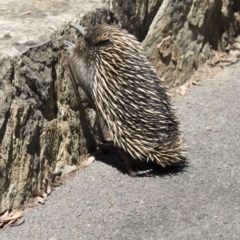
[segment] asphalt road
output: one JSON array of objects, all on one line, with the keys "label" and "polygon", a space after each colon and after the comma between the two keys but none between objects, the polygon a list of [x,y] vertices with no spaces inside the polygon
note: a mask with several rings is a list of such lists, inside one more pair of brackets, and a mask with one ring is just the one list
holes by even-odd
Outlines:
[{"label": "asphalt road", "polygon": [[212,79],[201,80],[201,86],[196,86],[190,89],[187,95],[183,97],[175,97],[174,102],[182,126],[185,139],[188,149],[189,166],[182,171],[163,174],[153,178],[130,178],[125,172],[120,157],[113,151],[102,157],[100,161],[95,161],[84,171],[70,179],[50,195],[47,202],[44,206],[39,206],[29,211],[24,214],[25,223],[17,227],[8,228],[0,233],[0,240],[43,240],[53,238],[58,240],[113,239],[158,239],[175,240],[179,239],[190,240],[212,239],[216,240],[221,239],[227,240],[240,239],[240,101],[240,65],[239,63],[226,68]]}]

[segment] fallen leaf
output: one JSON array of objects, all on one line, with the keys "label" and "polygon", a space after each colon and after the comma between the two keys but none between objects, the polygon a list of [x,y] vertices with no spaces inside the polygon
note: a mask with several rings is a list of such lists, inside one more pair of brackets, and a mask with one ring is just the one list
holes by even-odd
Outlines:
[{"label": "fallen leaf", "polygon": [[187,92],[187,87],[185,85],[181,86],[178,90],[178,92],[181,94],[179,95],[185,96]]},{"label": "fallen leaf", "polygon": [[5,226],[5,227],[10,226],[12,226],[17,220],[18,219],[13,219],[9,221]]},{"label": "fallen leaf", "polygon": [[0,224],[6,220],[9,216],[9,210],[5,211],[0,217]]},{"label": "fallen leaf", "polygon": [[19,211],[15,212],[11,212],[10,217],[9,216],[7,220],[15,220],[22,217],[23,216],[23,212],[22,211]]},{"label": "fallen leaf", "polygon": [[217,51],[214,51],[215,56],[217,61],[221,61],[221,57],[222,58],[226,56],[225,53]]},{"label": "fallen leaf", "polygon": [[240,43],[236,42],[233,44],[233,48],[236,49],[240,50]]},{"label": "fallen leaf", "polygon": [[50,185],[48,185],[46,193],[47,193],[48,196],[52,191],[52,189]]},{"label": "fallen leaf", "polygon": [[51,173],[52,177],[51,178],[51,182],[54,183],[56,178],[59,177],[61,177],[62,173],[62,171],[57,171],[59,172],[53,172]]},{"label": "fallen leaf", "polygon": [[44,204],[45,203],[45,199],[42,197],[37,196],[37,199],[38,203]]},{"label": "fallen leaf", "polygon": [[86,160],[83,161],[82,166],[84,167],[88,167],[95,159],[95,157],[93,156],[88,157]]},{"label": "fallen leaf", "polygon": [[26,12],[20,13],[19,15],[23,16],[24,15],[28,15],[33,11],[28,11]]},{"label": "fallen leaf", "polygon": [[201,86],[201,85],[198,81],[194,80],[193,79],[192,84],[195,85]]},{"label": "fallen leaf", "polygon": [[48,195],[52,192],[51,185],[50,187],[49,180],[45,178],[43,181],[44,185],[44,192]]},{"label": "fallen leaf", "polygon": [[[6,228],[7,226],[11,226],[23,216],[23,212],[21,211],[14,211],[10,209],[6,211],[0,216],[0,227],[2,228]],[[22,223],[21,221],[20,225]]]},{"label": "fallen leaf", "polygon": [[47,197],[47,193],[43,193],[43,198],[46,199]]},{"label": "fallen leaf", "polygon": [[26,221],[23,219],[19,219],[10,226],[12,227],[18,226],[24,223]]},{"label": "fallen leaf", "polygon": [[36,189],[35,191],[34,189],[33,195],[39,197],[43,197],[43,194],[40,190]]}]

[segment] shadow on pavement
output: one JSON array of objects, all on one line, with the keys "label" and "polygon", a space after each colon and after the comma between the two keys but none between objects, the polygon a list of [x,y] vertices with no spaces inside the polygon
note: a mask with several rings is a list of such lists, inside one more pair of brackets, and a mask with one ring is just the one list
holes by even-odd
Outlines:
[{"label": "shadow on pavement", "polygon": [[[118,152],[116,148],[107,151],[103,153],[96,157],[96,160],[102,162],[111,166],[115,168],[119,171],[124,174],[128,174],[126,168],[125,163],[119,152]],[[151,175],[143,176],[144,177],[157,177],[155,176],[163,177],[167,175],[176,175],[181,173],[187,171],[188,163],[187,159],[184,163],[178,164],[164,168],[152,162],[149,163],[149,167],[154,169]]]}]

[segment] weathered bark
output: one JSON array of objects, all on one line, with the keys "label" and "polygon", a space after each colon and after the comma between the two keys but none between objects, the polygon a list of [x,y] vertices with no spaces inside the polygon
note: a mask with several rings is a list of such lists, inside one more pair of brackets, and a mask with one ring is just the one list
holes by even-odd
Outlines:
[{"label": "weathered bark", "polygon": [[[226,45],[231,44],[231,38],[240,32],[239,0],[196,0],[192,1],[178,0],[165,0],[153,1],[141,0],[129,1],[113,0],[113,12],[118,22],[135,34],[140,40],[144,39],[142,44],[146,51],[148,57],[156,68],[158,75],[164,79],[167,85],[172,86],[176,86],[181,84],[188,80],[194,71],[203,62],[211,56],[212,50],[226,50]],[[154,18],[150,26],[149,31],[145,31],[149,26],[148,21],[144,20],[152,17],[154,14]],[[152,11],[146,10],[151,5]],[[132,11],[127,11],[130,6]]]},{"label": "weathered bark", "polygon": [[150,0],[152,1],[146,0],[111,0],[113,1],[109,1],[111,6],[110,11],[112,14],[114,19],[118,24],[121,28],[128,29],[130,33],[134,34],[138,39],[140,41],[142,41],[145,37],[151,24],[163,1],[164,0]]},{"label": "weathered bark", "polygon": [[[95,121],[96,115],[95,111],[89,107],[84,93],[79,88],[81,100],[77,98],[71,81],[67,63],[68,54],[64,49],[63,40],[68,39],[80,42],[75,30],[69,28],[69,24],[61,26],[56,33],[51,35],[51,39],[45,41],[39,45],[30,47],[22,46],[18,56],[14,57],[10,57],[4,54],[0,55],[0,132],[0,211],[13,207],[17,207],[32,194],[35,189],[41,188],[43,179],[48,177],[51,172],[61,171],[63,174],[74,170],[80,163],[83,155],[91,152],[96,149],[96,145],[99,140],[99,136]],[[108,13],[107,8],[103,8],[85,13],[78,19],[85,25],[93,25],[108,21]]]}]

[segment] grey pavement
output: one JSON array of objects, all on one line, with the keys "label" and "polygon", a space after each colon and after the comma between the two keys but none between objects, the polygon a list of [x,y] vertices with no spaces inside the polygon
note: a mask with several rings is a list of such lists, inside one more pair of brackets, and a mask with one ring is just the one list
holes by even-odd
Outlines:
[{"label": "grey pavement", "polygon": [[17,227],[8,228],[0,233],[0,240],[22,240],[47,239],[54,238],[58,240],[112,239],[182,239],[186,240],[203,239],[225,239],[229,240],[240,239],[240,116],[240,62],[221,71],[212,79],[203,79],[200,86],[196,86],[190,89],[187,95],[183,97],[174,97],[174,104],[177,108],[177,112],[182,126],[186,144],[188,148],[188,157],[189,165],[181,172],[165,174],[152,178],[131,178],[123,171],[124,167],[117,153],[113,151],[101,157],[100,161],[95,161],[84,171],[71,178],[50,195],[46,204],[27,211],[24,215],[25,223]]}]

